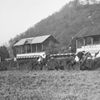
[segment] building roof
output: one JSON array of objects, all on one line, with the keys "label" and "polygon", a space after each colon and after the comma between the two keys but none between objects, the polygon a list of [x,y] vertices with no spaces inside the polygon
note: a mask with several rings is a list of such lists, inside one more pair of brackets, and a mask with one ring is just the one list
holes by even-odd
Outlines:
[{"label": "building roof", "polygon": [[45,41],[45,40],[51,36],[52,35],[43,35],[45,36],[41,36],[35,37],[33,38],[31,43],[34,44],[41,43]]},{"label": "building roof", "polygon": [[75,35],[75,38],[85,37],[89,36],[93,36],[100,35],[100,26],[90,26],[92,27],[87,27],[83,28],[80,32]]},{"label": "building roof", "polygon": [[46,39],[50,37],[52,35],[44,35],[42,36],[33,37],[29,38],[25,38],[20,40],[16,43],[15,42],[14,46],[20,46],[26,44],[32,44],[43,43]]}]

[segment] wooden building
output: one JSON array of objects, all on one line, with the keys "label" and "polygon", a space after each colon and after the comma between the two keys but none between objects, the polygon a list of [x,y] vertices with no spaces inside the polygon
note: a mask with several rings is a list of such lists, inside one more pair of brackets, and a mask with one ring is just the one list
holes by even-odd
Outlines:
[{"label": "wooden building", "polygon": [[[95,32],[94,29],[94,27],[88,27],[90,28],[85,28],[81,31],[79,32],[81,33],[79,33],[75,36],[76,40],[76,52],[84,51],[89,52],[94,56],[94,54],[100,51],[100,30],[99,32],[100,28],[95,28]],[[100,55],[100,54],[98,54],[98,58]]]},{"label": "wooden building", "polygon": [[45,57],[45,51],[46,49],[49,45],[51,43],[55,44],[59,42],[51,35],[43,35],[45,36],[40,36],[28,38],[25,38],[20,40],[16,43],[14,45],[15,50],[16,54],[16,57],[19,58],[26,58],[30,57],[39,56]]}]

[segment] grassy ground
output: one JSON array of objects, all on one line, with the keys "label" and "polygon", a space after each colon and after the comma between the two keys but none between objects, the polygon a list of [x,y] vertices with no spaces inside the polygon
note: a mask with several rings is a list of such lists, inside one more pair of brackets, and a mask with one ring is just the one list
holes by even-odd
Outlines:
[{"label": "grassy ground", "polygon": [[64,71],[47,71],[41,72],[43,71],[33,72],[28,72],[22,71],[24,72],[14,71],[12,72],[10,71],[6,72],[0,72],[0,100],[100,100],[100,71],[74,71],[70,72]]}]

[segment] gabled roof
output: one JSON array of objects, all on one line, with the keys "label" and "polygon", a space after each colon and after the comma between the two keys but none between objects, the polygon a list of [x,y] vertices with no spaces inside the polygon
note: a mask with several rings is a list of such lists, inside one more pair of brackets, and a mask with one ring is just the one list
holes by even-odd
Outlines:
[{"label": "gabled roof", "polygon": [[31,44],[41,43],[45,41],[45,40],[51,36],[52,35],[43,35],[45,36],[41,36],[35,37],[33,38]]},{"label": "gabled roof", "polygon": [[14,46],[22,45],[25,44],[26,39],[21,39],[21,40],[14,44]]},{"label": "gabled roof", "polygon": [[100,26],[89,26],[91,27],[86,27],[81,30],[80,32],[75,35],[75,38],[85,37],[89,36],[93,36],[100,35]]},{"label": "gabled roof", "polygon": [[16,44],[15,42],[14,46],[20,46],[26,44],[32,44],[43,43],[46,39],[50,37],[52,35],[42,35],[44,36],[39,36],[30,38],[26,38],[19,40]]}]

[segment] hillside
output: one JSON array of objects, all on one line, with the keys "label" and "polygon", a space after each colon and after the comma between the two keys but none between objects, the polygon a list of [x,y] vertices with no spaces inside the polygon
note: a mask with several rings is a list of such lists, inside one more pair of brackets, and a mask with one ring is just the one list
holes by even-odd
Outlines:
[{"label": "hillside", "polygon": [[[17,41],[22,38],[30,37],[34,36],[47,34],[51,34],[57,38],[60,42],[62,46],[67,46],[71,40],[76,34],[80,32],[81,35],[82,33],[80,31],[85,28],[89,28],[89,27],[93,26],[93,27],[95,31],[96,26],[100,26],[100,3],[98,3],[94,0],[91,0],[91,1],[95,2],[91,4],[87,2],[86,4],[81,3],[77,0],[74,0],[74,1],[67,4],[58,12],[57,12],[50,16],[45,19],[42,20],[33,27],[30,28],[26,31],[18,36],[17,35],[14,39],[10,40],[10,44],[12,45]],[[86,0],[88,1],[90,1],[88,0]],[[96,31],[97,33],[97,30]]]}]

